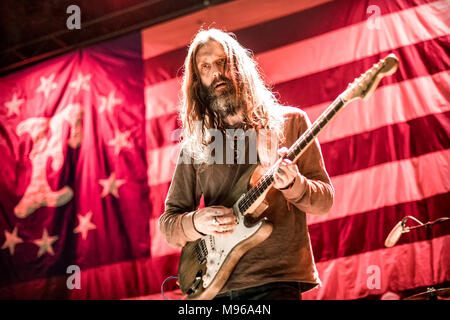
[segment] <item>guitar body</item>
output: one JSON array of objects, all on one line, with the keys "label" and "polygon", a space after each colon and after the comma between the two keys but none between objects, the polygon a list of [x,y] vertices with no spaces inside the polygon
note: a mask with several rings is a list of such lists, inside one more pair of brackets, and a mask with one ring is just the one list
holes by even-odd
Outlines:
[{"label": "guitar body", "polygon": [[[258,219],[254,216],[248,215],[244,216],[236,205],[240,197],[247,191],[254,181],[257,181],[264,171],[261,166],[253,165],[246,171],[233,188],[223,205],[227,207],[232,207],[237,218],[238,223],[232,234],[225,237],[217,237],[209,235],[195,241],[187,243],[182,250],[179,263],[179,276],[178,280],[182,293],[187,295],[189,299],[200,299],[205,300],[214,298],[225,284],[237,263],[246,252],[259,244],[269,237],[272,232],[272,225],[264,219]],[[259,215],[268,207],[261,198],[257,213]]]}]

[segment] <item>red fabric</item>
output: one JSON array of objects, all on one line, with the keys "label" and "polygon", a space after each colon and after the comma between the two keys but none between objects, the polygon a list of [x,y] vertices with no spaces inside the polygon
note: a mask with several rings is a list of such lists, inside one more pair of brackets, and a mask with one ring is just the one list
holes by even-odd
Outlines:
[{"label": "red fabric", "polygon": [[[243,28],[232,28],[233,18],[226,24],[226,30],[234,32],[241,43],[253,51],[264,75],[284,104],[302,107],[314,121],[347,85],[388,53],[395,53],[400,61],[399,69],[392,77],[384,78],[370,100],[354,102],[345,108],[319,137],[327,169],[336,189],[335,205],[325,216],[308,216],[310,235],[323,286],[304,295],[304,299],[358,299],[391,291],[397,292],[449,281],[450,267],[443,252],[428,260],[429,252],[418,252],[423,249],[430,250],[432,241],[444,246],[450,233],[450,224],[437,225],[430,231],[418,230],[403,235],[395,248],[384,248],[384,240],[396,223],[406,215],[412,215],[424,222],[444,216],[449,212],[450,177],[449,76],[449,36],[445,21],[447,13],[445,1],[333,1],[275,18],[251,1],[244,1],[243,7],[249,15],[264,15],[267,21]],[[148,28],[144,39],[146,87],[147,127],[157,134],[147,138],[155,148],[147,152],[148,159],[169,159],[152,169],[153,182],[150,186],[154,199],[163,202],[176,163],[166,154],[176,154],[179,149],[172,133],[178,129],[177,110],[183,62],[190,39],[180,30],[180,40],[172,33],[171,38],[177,45],[171,48],[168,42],[152,42],[152,28]],[[367,287],[367,267],[377,265],[382,272],[380,289]],[[368,22],[371,15],[367,10],[371,4],[380,8],[379,29],[369,29]],[[151,249],[154,254],[176,253],[176,249],[167,247],[158,233],[151,236],[162,244]],[[401,264],[393,265],[399,252],[408,251]],[[165,23],[160,29],[175,30],[178,21]],[[164,207],[161,203],[152,214],[155,223]],[[210,22],[207,16],[215,14],[212,8],[203,15],[206,26]],[[149,48],[165,47],[154,55]],[[289,2],[279,1],[279,6],[289,6]],[[163,298],[156,293],[150,298]],[[182,22],[189,23],[189,18],[185,17]],[[183,38],[185,47],[179,46]]]},{"label": "red fabric", "polygon": [[[0,152],[4,155],[0,172],[0,246],[0,298],[68,298],[75,297],[104,298],[108,297],[119,298],[149,293],[150,281],[128,268],[124,271],[120,264],[150,257],[150,238],[148,221],[150,216],[149,189],[147,183],[147,165],[145,157],[145,111],[143,89],[144,80],[140,37],[139,33],[65,55],[9,75],[0,79],[0,133]],[[73,264],[81,270],[81,288],[70,290],[63,280],[73,273],[67,270]],[[116,264],[115,276],[101,273],[104,268]],[[143,285],[129,291],[130,281],[134,278]],[[158,284],[161,276],[154,274],[157,279],[152,281]]]},{"label": "red fabric", "polygon": [[[412,215],[424,222],[448,215],[450,190],[449,139],[450,133],[449,40],[446,1],[408,0],[382,1],[318,1],[313,4],[299,4],[289,1],[239,0],[207,8],[197,13],[142,30],[142,35],[136,34],[62,56],[0,78],[0,228],[0,298],[115,299],[137,297],[163,300],[160,290],[165,279],[177,274],[179,249],[168,246],[158,230],[157,221],[162,212],[178,154],[179,125],[177,115],[183,61],[194,32],[186,37],[186,30],[197,30],[199,19],[210,25],[209,17],[221,17],[213,26],[235,33],[242,44],[253,51],[265,77],[284,103],[304,109],[313,122],[351,81],[388,53],[394,52],[400,59],[399,71],[384,79],[369,101],[355,101],[344,109],[319,137],[326,166],[336,190],[335,204],[326,216],[308,216],[310,235],[322,286],[304,295],[303,299],[358,299],[450,281],[448,249],[450,224],[440,224],[429,230],[416,230],[402,236],[394,248],[384,248],[384,240],[394,225],[406,215]],[[81,270],[81,289],[67,289],[67,268],[77,264]],[[380,8],[379,29],[368,25],[375,16],[367,10],[372,4]],[[175,281],[167,281],[165,288],[169,298],[180,298]],[[380,287],[369,287],[371,272],[375,267],[380,271]],[[232,11],[237,5],[241,10],[225,19],[220,14]],[[108,178],[116,180],[115,188],[108,189]],[[154,35],[164,29],[164,37]],[[33,199],[42,202],[37,207]]]}]

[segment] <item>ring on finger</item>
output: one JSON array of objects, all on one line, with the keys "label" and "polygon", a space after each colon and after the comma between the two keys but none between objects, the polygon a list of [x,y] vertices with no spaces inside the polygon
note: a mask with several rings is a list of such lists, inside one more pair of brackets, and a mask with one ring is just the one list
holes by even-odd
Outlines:
[{"label": "ring on finger", "polygon": [[214,225],[220,225],[219,221],[218,221],[217,217],[214,217],[213,222]]}]

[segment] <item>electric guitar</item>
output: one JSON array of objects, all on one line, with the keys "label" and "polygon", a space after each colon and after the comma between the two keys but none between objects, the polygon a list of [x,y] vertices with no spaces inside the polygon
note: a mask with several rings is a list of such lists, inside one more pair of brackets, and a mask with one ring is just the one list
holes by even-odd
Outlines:
[{"label": "electric guitar", "polygon": [[[205,300],[214,298],[223,287],[240,258],[249,250],[262,242],[269,237],[272,231],[272,224],[261,216],[269,205],[265,199],[274,182],[273,176],[281,158],[268,170],[258,165],[251,166],[243,175],[232,189],[228,198],[222,205],[233,208],[237,221],[237,225],[231,234],[225,237],[219,237],[208,235],[185,245],[182,250],[179,263],[179,276],[178,281],[181,291],[189,299],[201,299]],[[395,55],[390,54],[377,63],[349,85],[298,140],[290,147],[285,157],[295,162],[333,118],[348,104],[357,99],[367,100],[377,87],[383,77],[391,75],[397,70],[399,62]],[[263,169],[265,173],[261,175]]]}]

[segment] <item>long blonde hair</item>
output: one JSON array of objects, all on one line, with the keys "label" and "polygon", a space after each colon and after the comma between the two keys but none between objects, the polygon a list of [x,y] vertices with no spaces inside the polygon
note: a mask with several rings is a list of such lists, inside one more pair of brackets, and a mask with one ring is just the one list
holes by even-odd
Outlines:
[{"label": "long blonde hair", "polygon": [[201,90],[202,84],[196,62],[196,57],[199,49],[209,41],[215,41],[222,45],[227,59],[226,65],[230,67],[231,80],[234,86],[238,101],[242,101],[245,121],[248,126],[257,130],[264,129],[269,130],[276,134],[282,139],[283,133],[282,129],[283,119],[279,111],[280,105],[274,95],[261,78],[256,61],[252,57],[252,53],[240,45],[233,35],[217,29],[212,28],[207,30],[200,30],[191,43],[184,64],[184,70],[182,86],[182,97],[180,113],[180,119],[182,123],[182,133],[184,149],[189,151],[194,158],[201,160],[206,160],[207,150],[206,148],[210,141],[207,129],[220,129],[220,122],[202,99]]}]

